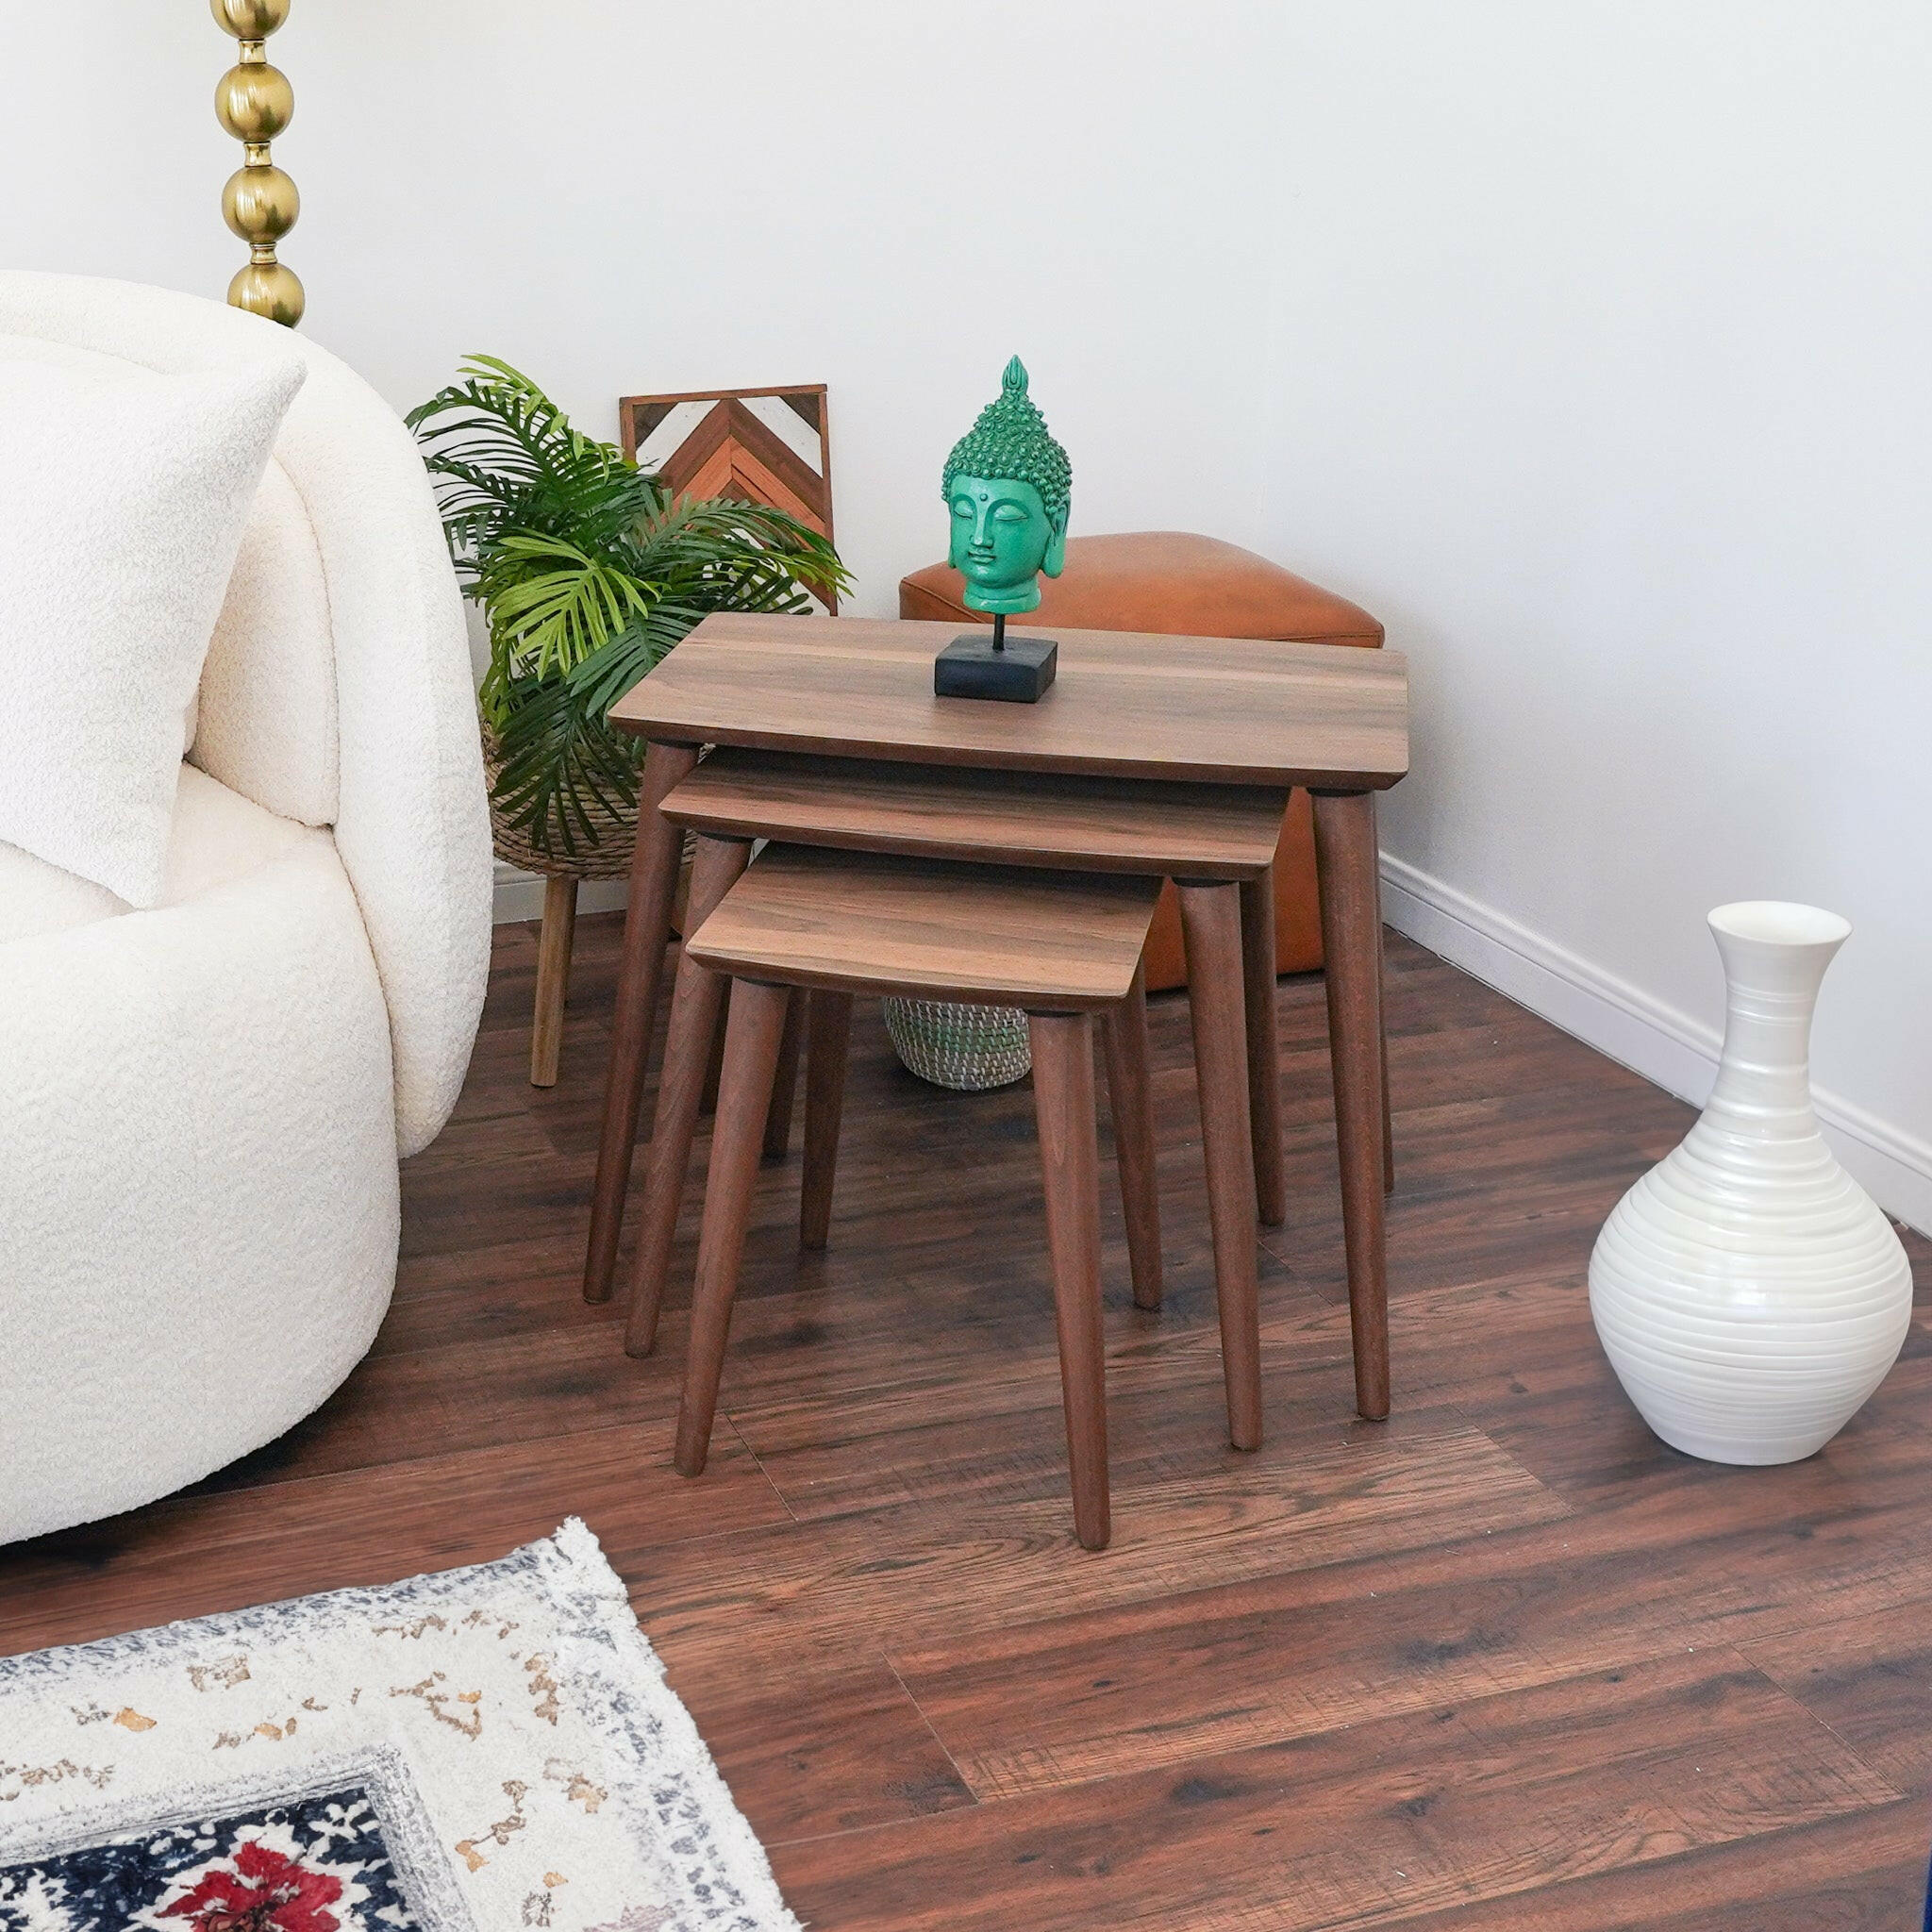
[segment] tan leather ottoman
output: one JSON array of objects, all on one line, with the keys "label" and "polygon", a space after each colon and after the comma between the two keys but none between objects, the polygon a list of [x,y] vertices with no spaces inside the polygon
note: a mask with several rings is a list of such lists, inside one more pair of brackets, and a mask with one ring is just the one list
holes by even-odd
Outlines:
[{"label": "tan leather ottoman", "polygon": [[[1008,621],[1016,625],[1136,631],[1186,636],[1259,638],[1380,647],[1384,627],[1360,608],[1237,545],[1185,532],[1145,532],[1071,537],[1061,577],[1041,580],[1042,601],[1038,610]],[[1322,965],[1310,802],[1299,790],[1291,797],[1274,866],[1277,972],[1307,971]],[[901,579],[899,614],[904,618],[991,623],[964,606],[961,575],[941,562]],[[1185,984],[1187,969],[1173,883],[1165,888],[1145,953],[1150,991]]]}]

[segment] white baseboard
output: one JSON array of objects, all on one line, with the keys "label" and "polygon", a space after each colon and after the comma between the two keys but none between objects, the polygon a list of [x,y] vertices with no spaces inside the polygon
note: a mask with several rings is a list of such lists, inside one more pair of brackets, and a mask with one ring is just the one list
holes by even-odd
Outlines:
[{"label": "white baseboard", "polygon": [[[1719,1031],[1668,1006],[1488,906],[1399,858],[1383,856],[1384,917],[1400,932],[1675,1095],[1701,1108],[1713,1083],[1721,1043]],[[1815,1089],[1814,1106],[1831,1146],[1845,1167],[1887,1211],[1913,1227],[1932,1233],[1932,1146],[1833,1092]]]},{"label": "white baseboard", "polygon": [[[495,864],[493,896],[493,922],[498,924],[541,919],[542,908],[545,879],[499,859]],[[578,911],[585,914],[624,908],[625,901],[625,881],[619,879],[583,881],[578,890]]]}]

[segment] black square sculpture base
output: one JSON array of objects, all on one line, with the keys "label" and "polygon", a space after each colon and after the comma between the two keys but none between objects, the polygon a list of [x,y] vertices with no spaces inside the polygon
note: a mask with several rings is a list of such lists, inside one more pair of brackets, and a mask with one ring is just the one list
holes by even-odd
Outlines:
[{"label": "black square sculpture base", "polygon": [[1058,641],[1034,635],[1007,636],[1003,649],[995,649],[991,635],[984,631],[958,637],[937,655],[934,663],[935,695],[1028,703],[1037,702],[1056,679]]}]

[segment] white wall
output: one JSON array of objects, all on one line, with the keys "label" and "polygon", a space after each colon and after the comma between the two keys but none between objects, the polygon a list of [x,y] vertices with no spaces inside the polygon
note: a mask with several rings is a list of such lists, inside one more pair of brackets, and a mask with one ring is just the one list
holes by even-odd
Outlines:
[{"label": "white wall", "polygon": [[[813,8],[765,0],[641,5],[639,0],[296,1],[269,51],[295,86],[296,119],[275,151],[303,192],[303,218],[281,250],[308,290],[307,331],[351,360],[401,407],[433,391],[467,350],[488,350],[526,368],[594,432],[615,436],[618,394],[796,380],[829,382],[839,536],[861,584],[855,610],[895,612],[897,577],[943,551],[939,467],[1018,350],[1053,427],[1078,455],[1076,513],[1090,530],[1208,517],[1250,541],[1259,533],[1252,368],[1268,266],[1242,240],[1249,210],[1224,186],[1262,178],[1270,140],[1248,97],[1265,78],[1258,13],[1232,7],[1209,28],[1154,0],[980,4],[966,41],[946,10],[873,0]],[[0,260],[127,275],[220,293],[246,251],[221,225],[216,196],[240,150],[215,125],[209,100],[232,49],[200,0],[103,0],[87,32],[87,125],[71,112],[76,35],[41,8],[8,23],[8,112],[0,114]],[[995,49],[1027,85],[993,87],[969,47]]]},{"label": "white wall", "polygon": [[[1075,462],[1075,527],[1195,526],[1251,542],[1375,608],[1415,667],[1418,761],[1386,809],[1392,915],[1440,947],[1693,1098],[1707,1076],[1721,987],[1701,914],[1725,897],[1811,897],[1857,924],[1826,987],[1815,1067],[1843,1148],[1889,1206],[1932,1223],[1932,1046],[1920,962],[1931,955],[1927,510],[1931,30],[1915,1],[1380,0],[1374,6],[1252,0],[988,0],[972,18],[893,0],[394,4],[301,0],[272,51],[296,85],[297,121],[275,149],[305,192],[304,219],[283,250],[309,287],[309,328],[406,407],[478,347],[525,366],[601,434],[622,391],[786,380],[829,381],[841,545],[861,578],[855,609],[890,611],[897,575],[939,554],[938,463],[1017,348]],[[0,261],[111,273],[218,293],[241,256],[214,199],[236,156],[208,105],[228,47],[198,0],[108,0],[89,17],[85,123],[73,110],[77,38],[40,8],[9,20],[0,130]]]},{"label": "white wall", "polygon": [[1857,927],[1827,980],[1815,1033],[1814,1074],[1843,1155],[1894,1209],[1932,1227],[1932,14],[1908,0],[1848,0],[1829,8],[1762,1],[1383,0],[1372,8],[1296,8],[1282,36],[1283,83],[1293,98],[1270,248],[1280,265],[1268,361],[1274,378],[1265,546],[1377,609],[1414,662],[1416,768],[1385,808],[1391,913],[1410,929],[1693,1099],[1704,1096],[1721,1011],[1721,976],[1702,914],[1727,898],[1790,896],[1841,910]]}]

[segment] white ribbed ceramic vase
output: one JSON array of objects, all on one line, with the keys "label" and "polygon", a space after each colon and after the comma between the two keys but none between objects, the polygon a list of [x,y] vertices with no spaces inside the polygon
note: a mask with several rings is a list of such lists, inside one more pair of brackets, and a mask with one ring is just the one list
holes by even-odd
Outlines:
[{"label": "white ribbed ceramic vase", "polygon": [[1721,1065],[1709,1103],[1683,1143],[1625,1193],[1602,1229],[1590,1263],[1590,1303],[1600,1341],[1627,1393],[1657,1436],[1699,1458],[1733,1464],[1781,1464],[1816,1453],[1857,1412],[1893,1363],[1907,1333],[1912,1299],[1909,1268],[1899,1239],[1880,1210],[1842,1169],[1822,1138],[1809,1098],[1808,1035],[1819,986],[1850,924],[1834,913],[1780,902],[1745,902],[1719,908],[1708,916],[1727,976],[1727,1015]]}]

